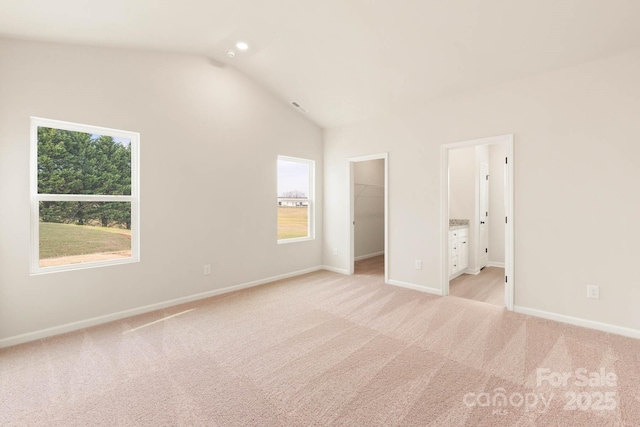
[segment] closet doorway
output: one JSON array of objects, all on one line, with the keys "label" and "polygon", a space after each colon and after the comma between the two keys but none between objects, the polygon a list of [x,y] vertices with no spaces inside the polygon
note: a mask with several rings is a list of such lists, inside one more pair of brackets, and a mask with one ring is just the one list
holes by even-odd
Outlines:
[{"label": "closet doorway", "polygon": [[350,158],[348,160],[349,192],[349,215],[348,219],[349,241],[348,260],[349,274],[355,274],[355,262],[378,257],[384,257],[384,281],[388,283],[389,272],[388,229],[388,153],[377,154]]}]

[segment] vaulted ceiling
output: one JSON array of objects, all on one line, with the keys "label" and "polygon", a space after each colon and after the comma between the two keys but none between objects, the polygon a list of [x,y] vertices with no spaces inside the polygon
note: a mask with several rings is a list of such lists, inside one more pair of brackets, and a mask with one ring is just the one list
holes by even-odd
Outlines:
[{"label": "vaulted ceiling", "polygon": [[[640,0],[360,0],[127,0],[3,0],[0,6],[0,37],[182,52],[204,55],[238,69],[287,102],[296,101],[305,108],[310,119],[324,127],[332,127],[382,115],[394,109],[552,70],[640,47]],[[224,54],[241,39],[251,47],[231,59]]]}]

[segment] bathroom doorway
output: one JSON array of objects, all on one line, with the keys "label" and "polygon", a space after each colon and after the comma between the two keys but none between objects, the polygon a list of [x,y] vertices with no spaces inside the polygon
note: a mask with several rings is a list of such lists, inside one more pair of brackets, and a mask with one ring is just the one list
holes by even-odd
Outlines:
[{"label": "bathroom doorway", "polygon": [[514,288],[513,259],[513,135],[505,135],[443,145],[442,151],[442,220],[443,294],[459,296],[513,309]]}]

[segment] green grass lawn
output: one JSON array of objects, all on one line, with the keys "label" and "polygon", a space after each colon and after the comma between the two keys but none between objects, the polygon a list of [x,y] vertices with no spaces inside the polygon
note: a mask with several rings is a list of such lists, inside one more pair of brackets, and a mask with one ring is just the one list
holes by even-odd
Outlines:
[{"label": "green grass lawn", "polygon": [[308,207],[288,207],[278,206],[278,239],[296,238],[308,236]]},{"label": "green grass lawn", "polygon": [[104,227],[84,226],[41,222],[39,231],[40,239],[40,259],[79,255],[130,250],[131,242],[130,230]]}]

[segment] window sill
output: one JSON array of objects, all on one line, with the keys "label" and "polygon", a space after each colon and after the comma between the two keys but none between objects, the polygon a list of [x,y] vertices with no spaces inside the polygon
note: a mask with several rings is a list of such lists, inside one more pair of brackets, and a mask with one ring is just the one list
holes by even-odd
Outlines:
[{"label": "window sill", "polygon": [[301,238],[295,238],[283,239],[277,240],[277,244],[284,244],[301,242],[315,240],[315,238],[313,237],[305,237]]},{"label": "window sill", "polygon": [[65,272],[88,269],[125,264],[136,263],[140,262],[139,257],[129,257],[131,258],[126,258],[110,260],[89,262],[68,264],[58,266],[44,267],[33,267],[30,273],[33,276],[61,272]]}]

